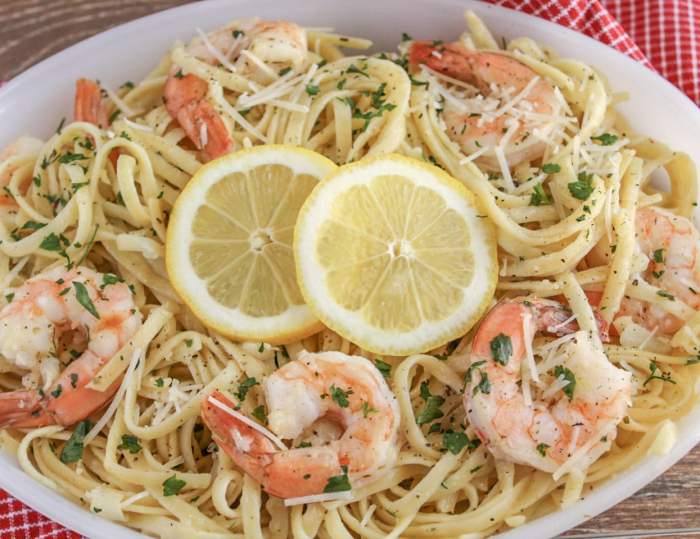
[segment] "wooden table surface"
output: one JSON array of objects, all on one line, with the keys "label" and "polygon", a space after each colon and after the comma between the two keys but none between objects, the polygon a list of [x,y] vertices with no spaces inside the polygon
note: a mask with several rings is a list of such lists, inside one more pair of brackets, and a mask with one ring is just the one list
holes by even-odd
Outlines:
[{"label": "wooden table surface", "polygon": [[[0,0],[0,80],[7,80],[44,58],[92,35],[124,22],[164,9],[186,3],[185,0]],[[566,534],[568,538],[579,537],[658,537],[663,536],[681,538],[700,535],[700,445],[665,474],[639,492],[598,517],[592,519]]]}]

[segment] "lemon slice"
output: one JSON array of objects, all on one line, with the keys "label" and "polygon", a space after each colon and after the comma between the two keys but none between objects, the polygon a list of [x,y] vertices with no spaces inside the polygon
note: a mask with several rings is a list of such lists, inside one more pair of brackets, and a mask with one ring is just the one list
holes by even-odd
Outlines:
[{"label": "lemon slice", "polygon": [[281,145],[268,145],[241,151],[210,162],[199,169],[179,196],[174,206],[167,231],[166,264],[171,283],[185,302],[204,324],[236,339],[282,343],[306,337],[322,327],[305,303],[297,285],[292,246],[294,227],[300,207],[320,179],[337,168],[329,159],[310,151]]},{"label": "lemon slice", "polygon": [[478,209],[473,195],[460,183],[439,169],[421,161],[397,155],[387,155],[340,167],[315,188],[300,210],[294,237],[294,250],[300,288],[307,303],[324,324],[368,351],[391,355],[406,355],[430,350],[467,332],[483,313],[493,296],[497,279],[496,241],[493,226]]}]

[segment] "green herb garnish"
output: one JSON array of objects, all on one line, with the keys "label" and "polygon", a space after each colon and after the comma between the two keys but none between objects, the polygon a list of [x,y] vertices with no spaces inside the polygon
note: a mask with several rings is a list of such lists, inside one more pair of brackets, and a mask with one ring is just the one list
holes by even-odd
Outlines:
[{"label": "green herb garnish", "polygon": [[96,318],[100,319],[99,313],[97,311],[94,305],[84,284],[80,282],[75,281],[73,284],[75,289],[76,295],[78,301],[88,312]]}]

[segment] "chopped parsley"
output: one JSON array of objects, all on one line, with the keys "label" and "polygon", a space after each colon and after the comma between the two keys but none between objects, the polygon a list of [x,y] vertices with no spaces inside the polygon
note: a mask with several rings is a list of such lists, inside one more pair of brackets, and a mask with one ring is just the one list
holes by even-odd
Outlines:
[{"label": "chopped parsley", "polygon": [[416,417],[416,423],[419,425],[427,424],[443,416],[444,414],[440,407],[444,404],[445,400],[442,396],[434,395],[430,393],[428,381],[426,380],[421,383],[420,388],[420,396],[426,403],[425,407],[422,409]]},{"label": "chopped parsley", "polygon": [[557,365],[554,370],[554,374],[557,378],[561,377],[569,383],[561,389],[570,400],[572,399],[576,384],[576,378],[573,372],[569,369],[561,365]]},{"label": "chopped parsley", "polygon": [[490,341],[490,349],[493,360],[501,365],[505,366],[508,362],[513,352],[512,343],[510,337],[502,333],[500,333]]},{"label": "chopped parsley", "polygon": [[536,448],[542,457],[546,457],[546,450],[551,447],[548,444],[544,443],[539,443]]},{"label": "chopped parsley", "polygon": [[357,74],[369,78],[369,76],[367,72],[360,69],[353,64],[351,64],[346,71],[346,73]]},{"label": "chopped parsley", "polygon": [[401,40],[402,42],[409,41],[413,40],[412,36],[411,36],[405,32],[402,32],[401,36]]},{"label": "chopped parsley", "polygon": [[664,290],[659,290],[656,294],[667,299],[671,301],[675,301],[675,297],[671,294],[668,292]]},{"label": "chopped parsley", "polygon": [[83,442],[85,437],[92,427],[90,420],[84,420],[77,424],[77,425],[73,432],[61,451],[60,457],[60,461],[65,464],[71,463],[79,461],[82,457],[84,446]]},{"label": "chopped parsley", "polygon": [[261,422],[265,424],[267,423],[267,416],[266,414],[264,405],[259,405],[252,411],[252,415]]},{"label": "chopped parsley", "polygon": [[324,488],[323,493],[330,493],[348,491],[352,489],[347,473],[347,468],[343,467],[344,473],[341,475],[333,476],[329,478],[327,483]]},{"label": "chopped parsley", "polygon": [[155,386],[160,388],[164,387],[164,382],[163,378],[159,378],[154,381]]},{"label": "chopped parsley", "polygon": [[538,206],[547,204],[551,203],[549,197],[543,188],[542,183],[538,183],[533,187],[533,191],[531,195],[530,202],[530,206]]},{"label": "chopped parsley", "polygon": [[559,164],[553,163],[547,163],[543,165],[542,164],[541,170],[546,174],[551,174],[560,172],[561,168]]},{"label": "chopped parsley", "polygon": [[391,371],[391,365],[381,360],[377,359],[376,358],[375,363],[376,368],[380,371],[385,378],[389,378]]},{"label": "chopped parsley", "polygon": [[135,454],[141,451],[141,447],[136,436],[125,434],[121,436],[121,444],[116,449],[127,450],[130,454]]},{"label": "chopped parsley", "polygon": [[79,377],[80,376],[76,373],[71,373],[70,376],[71,382],[71,386],[74,390],[77,386],[77,384]]},{"label": "chopped parsley", "polygon": [[306,93],[312,96],[318,94],[321,88],[317,85],[315,85],[310,84],[306,86]]},{"label": "chopped parsley", "polygon": [[423,81],[415,79],[410,75],[409,74],[409,78],[412,86],[425,86],[426,88],[430,85],[428,81]]},{"label": "chopped parsley", "polygon": [[330,390],[330,394],[333,401],[334,401],[342,408],[348,407],[349,403],[348,396],[354,392],[350,389],[344,392],[341,388],[336,387],[335,385],[331,385]]},{"label": "chopped parsley", "polygon": [[473,373],[474,369],[478,371],[480,366],[486,363],[485,359],[471,363],[465,375],[465,380],[468,384],[472,381]]},{"label": "chopped parsley", "polygon": [[669,382],[673,384],[677,383],[671,377],[670,373],[665,373],[661,371],[658,365],[655,360],[651,360],[649,364],[650,376],[643,382],[643,386],[646,386],[650,381],[655,380],[659,380],[663,382]]},{"label": "chopped parsley", "polygon": [[485,394],[489,394],[491,391],[491,384],[488,377],[488,373],[479,371],[481,375],[481,379],[479,383],[474,387],[473,394],[475,394],[480,391]]},{"label": "chopped parsley", "polygon": [[27,230],[37,230],[42,228],[47,225],[45,223],[41,223],[31,220],[29,220],[23,224],[21,228]]},{"label": "chopped parsley", "polygon": [[238,390],[235,394],[242,403],[246,399],[247,394],[252,387],[260,383],[253,377],[247,377],[238,385]]},{"label": "chopped parsley", "polygon": [[65,239],[62,235],[60,237],[51,231],[43,240],[38,247],[47,251],[56,252],[62,257],[66,258],[68,267],[72,267],[72,264],[68,255],[65,250],[64,246],[69,244],[69,240]]},{"label": "chopped parsley", "polygon": [[104,273],[102,279],[102,283],[100,286],[101,289],[103,289],[107,286],[116,284],[122,280],[117,276],[113,274],[109,273]]},{"label": "chopped parsley", "polygon": [[75,289],[77,301],[91,314],[96,318],[100,319],[99,313],[97,311],[94,305],[84,284],[77,281],[73,283]]},{"label": "chopped parsley", "polygon": [[283,76],[292,71],[292,67],[291,66],[287,66],[279,71],[278,74],[279,76]]},{"label": "chopped parsley", "polygon": [[241,37],[245,35],[245,32],[241,30],[233,30],[232,33],[232,37],[236,38]]},{"label": "chopped parsley", "polygon": [[608,146],[614,144],[618,140],[618,136],[613,134],[608,133],[604,133],[598,136],[592,136],[591,139],[592,140],[600,142],[604,146]]},{"label": "chopped parsley", "polygon": [[467,435],[462,432],[456,432],[449,430],[443,434],[443,447],[456,456],[462,449],[468,445],[470,441]]},{"label": "chopped parsley", "polygon": [[12,302],[15,295],[15,293],[9,293],[5,295],[5,298],[8,304]]},{"label": "chopped parsley", "polygon": [[51,391],[50,393],[54,398],[58,398],[61,395],[62,391],[62,385],[60,384],[58,384],[55,390]]},{"label": "chopped parsley", "polygon": [[58,158],[58,162],[64,164],[68,164],[73,162],[87,159],[87,156],[83,155],[83,154],[67,152]]},{"label": "chopped parsley", "polygon": [[184,480],[177,479],[176,474],[167,479],[162,483],[163,487],[163,496],[170,496],[179,494],[179,493],[186,484]]},{"label": "chopped parsley", "polygon": [[363,417],[367,418],[370,414],[379,412],[376,408],[371,407],[367,401],[363,401],[362,403],[362,407]]},{"label": "chopped parsley", "polygon": [[579,200],[587,200],[593,191],[593,186],[592,182],[593,176],[583,171],[579,172],[577,181],[568,183],[568,187],[569,191],[573,197]]},{"label": "chopped parsley", "polygon": [[700,363],[700,355],[696,355],[687,359],[686,364],[687,365],[694,365]]},{"label": "chopped parsley", "polygon": [[652,257],[653,261],[657,263],[664,263],[664,249],[662,248],[658,249],[653,252]]}]

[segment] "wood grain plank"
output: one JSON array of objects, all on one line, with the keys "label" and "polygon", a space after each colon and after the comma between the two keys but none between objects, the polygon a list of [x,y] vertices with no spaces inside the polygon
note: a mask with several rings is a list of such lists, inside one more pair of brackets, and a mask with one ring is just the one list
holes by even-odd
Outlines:
[{"label": "wood grain plank", "polygon": [[[122,23],[165,9],[186,3],[185,0],[0,0],[0,19],[3,23],[0,33],[0,80],[6,80],[20,73],[44,58],[90,36]],[[694,450],[668,472],[636,494],[599,516],[568,532],[565,536],[588,534],[609,534],[626,531],[645,530],[657,530],[700,527],[700,447]],[[680,533],[675,538],[699,536]]]}]

